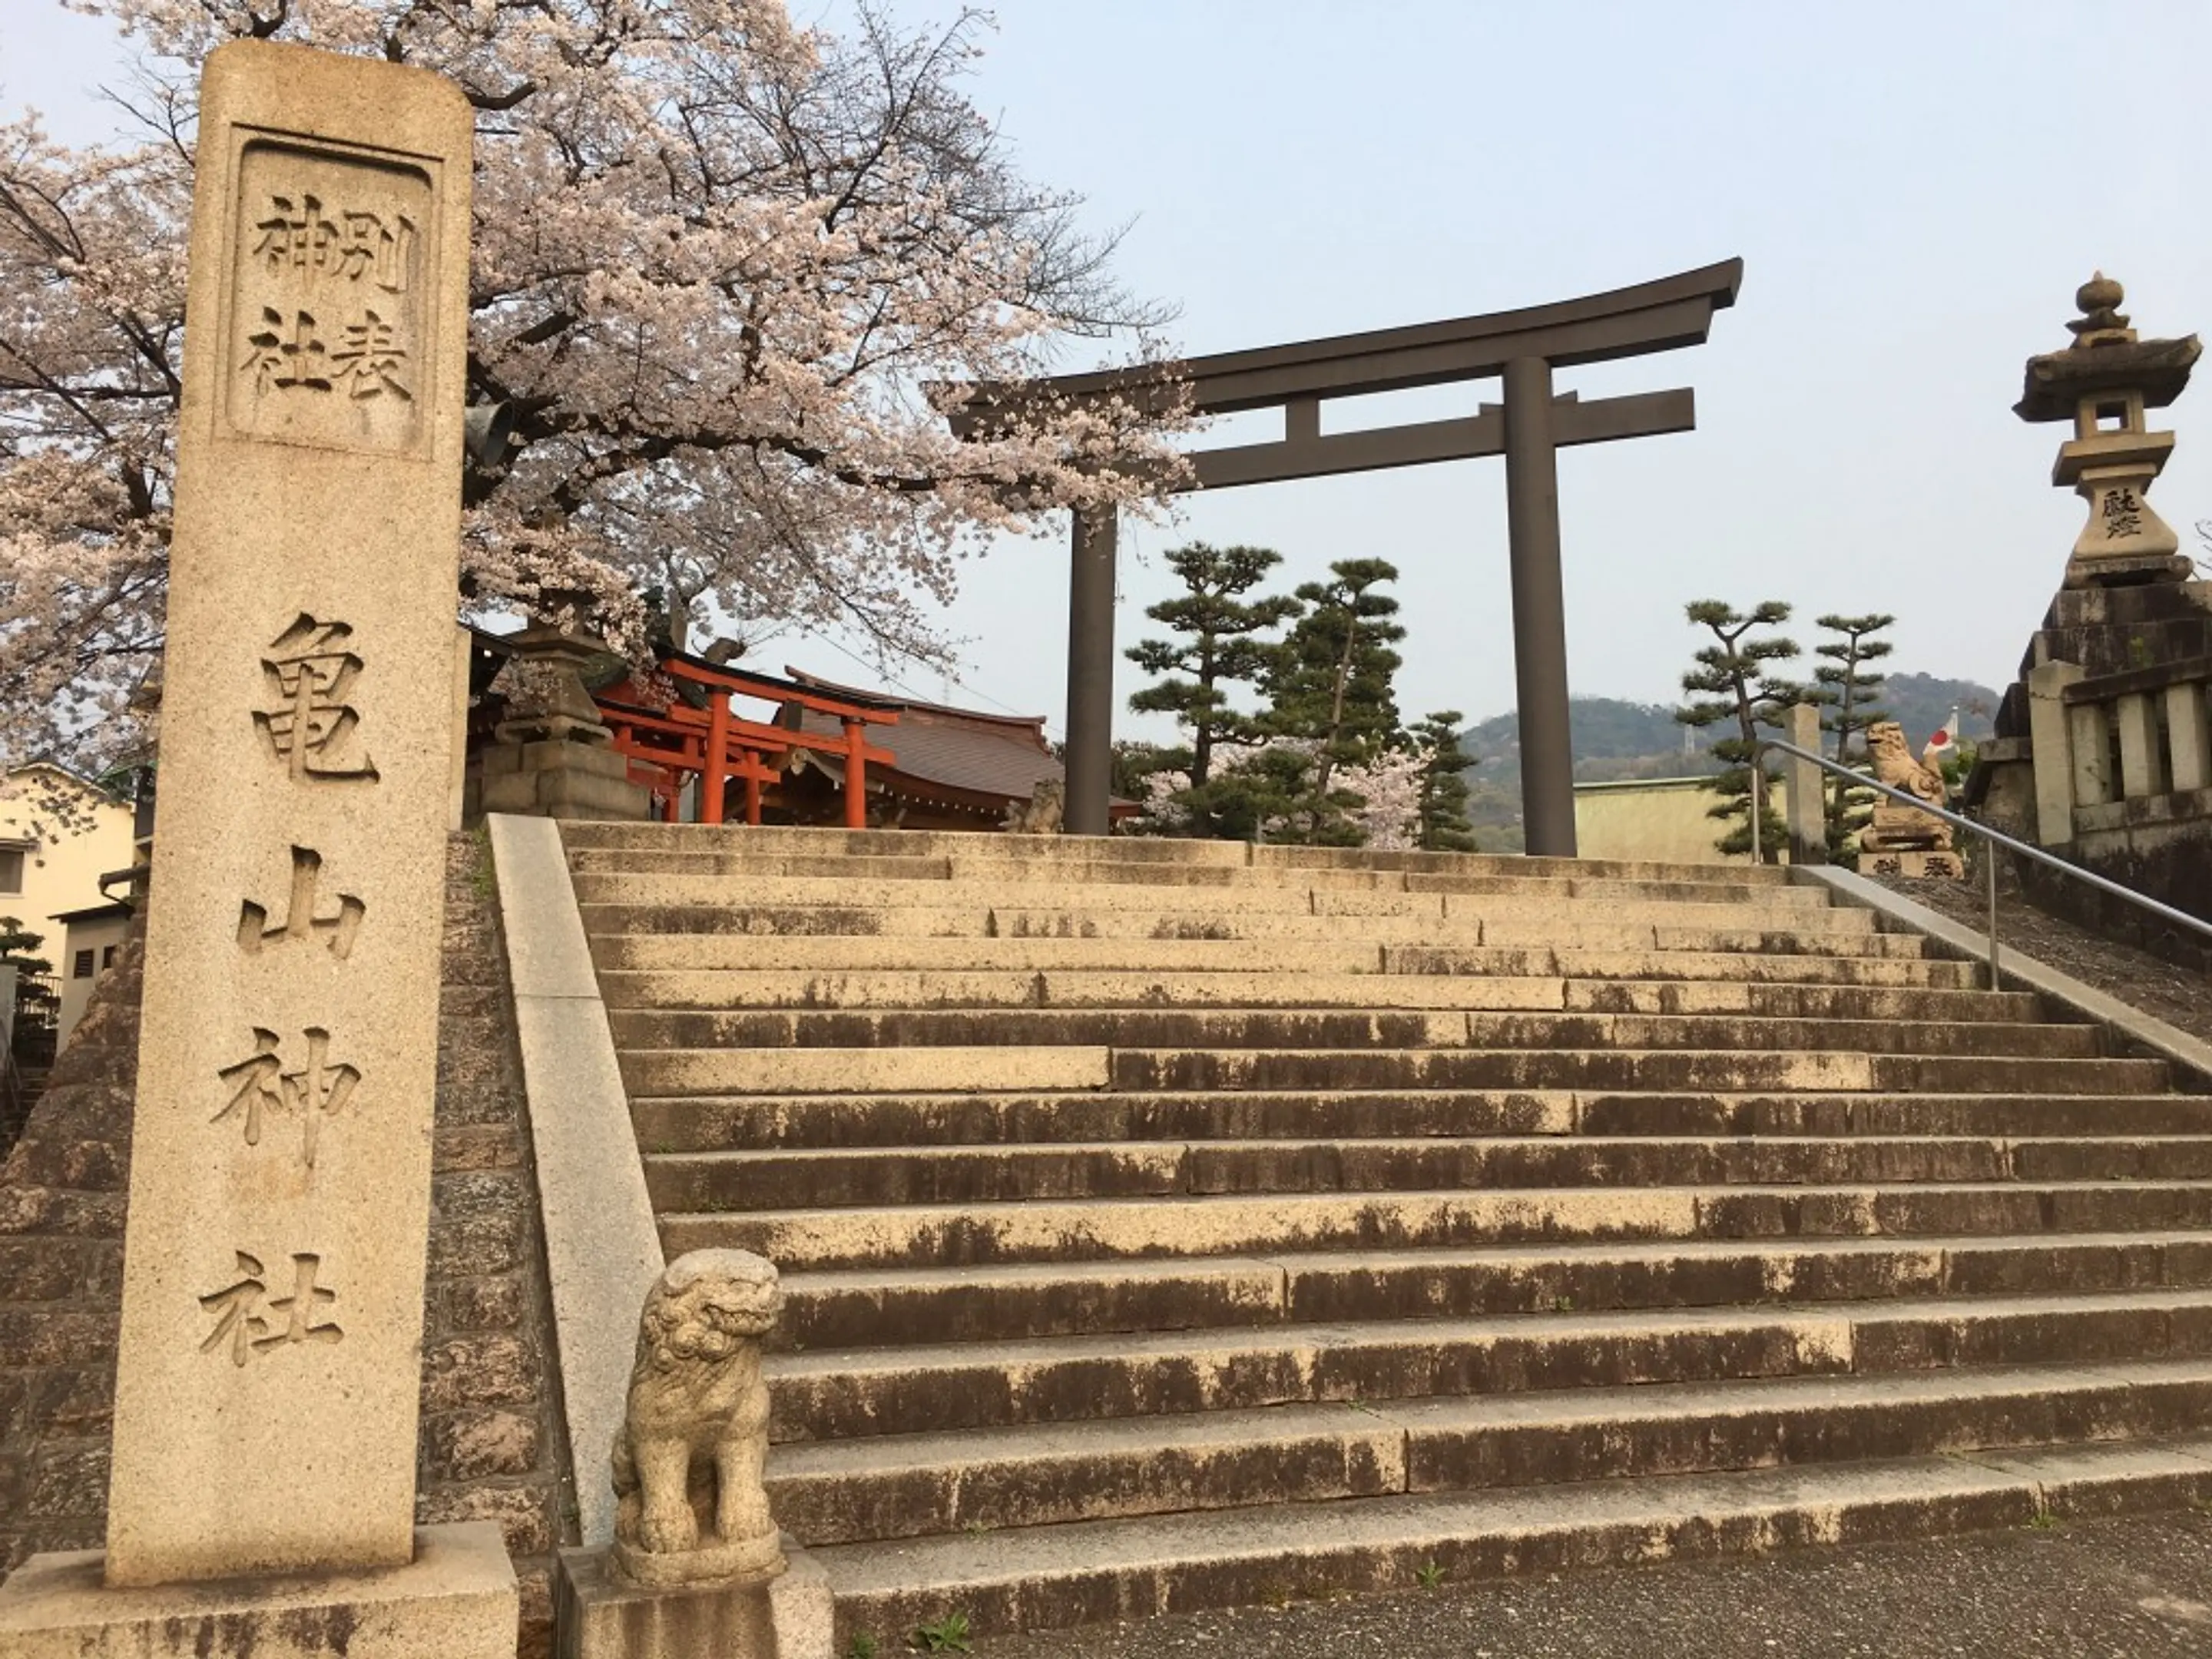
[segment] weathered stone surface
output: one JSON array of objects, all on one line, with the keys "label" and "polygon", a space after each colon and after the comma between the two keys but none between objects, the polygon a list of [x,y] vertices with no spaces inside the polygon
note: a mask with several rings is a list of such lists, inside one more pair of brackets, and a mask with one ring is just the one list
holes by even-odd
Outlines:
[{"label": "weathered stone surface", "polygon": [[[2091,1448],[2191,1429],[2212,1391],[2212,1105],[2029,995],[1993,995],[1908,931],[1743,880],[1718,903],[1688,872],[1587,875],[1531,861],[1508,871],[1277,847],[1171,889],[1181,852],[1079,864],[1040,844],[932,868],[929,842],[896,867],[883,838],[589,827],[567,832],[666,1246],[737,1245],[776,1258],[792,1298],[774,1378],[770,1492],[781,1521],[827,1548],[844,1632],[885,1640],[954,1609],[987,1632],[1268,1596],[1402,1584],[1420,1567],[1499,1572],[1662,1550],[1701,1554],[1844,1534],[1903,1536],[2033,1514],[2033,1482],[1954,1477],[1948,1459],[2022,1440]],[[2084,1504],[2170,1500],[2203,1479],[2186,1457],[2075,1483]],[[1043,1079],[1072,1052],[1104,1052],[1103,1085]],[[1671,1482],[1699,1518],[1662,1522],[1652,1484]]]},{"label": "weathered stone surface", "polygon": [[216,1653],[262,1659],[426,1659],[504,1652],[514,1638],[516,1598],[514,1578],[495,1531],[489,1528],[440,1527],[414,1532],[406,1564],[394,1568],[309,1578],[256,1579],[120,1589],[105,1584],[98,1553],[42,1555],[0,1586],[0,1648],[13,1659],[204,1659]]},{"label": "weathered stone surface", "polygon": [[488,1475],[509,1476],[528,1474],[538,1467],[543,1453],[539,1425],[532,1417],[517,1411],[471,1408],[425,1419],[422,1440],[423,1480],[471,1481]]},{"label": "weathered stone surface", "polygon": [[422,1376],[422,1403],[427,1411],[447,1410],[465,1403],[507,1404],[534,1399],[537,1389],[536,1356],[529,1346],[513,1335],[500,1334],[453,1338],[425,1348]]},{"label": "weathered stone surface", "polygon": [[447,828],[473,116],[459,88],[427,70],[253,40],[218,46],[202,73],[169,600],[163,673],[159,877],[151,884],[106,1571],[112,1585],[402,1565],[412,1556],[416,1394],[412,1363],[422,1323],[443,838]]},{"label": "weathered stone surface", "polygon": [[520,1273],[488,1278],[459,1278],[447,1283],[431,1282],[427,1326],[446,1333],[515,1330],[532,1311],[528,1301],[530,1279]]},{"label": "weathered stone surface", "polygon": [[763,1581],[784,1571],[785,1562],[761,1482],[770,1407],[762,1366],[762,1341],[773,1329],[784,1302],[773,1263],[740,1250],[713,1249],[685,1254],[670,1263],[644,1301],[623,1423],[612,1448],[611,1485],[618,1503],[611,1559],[617,1577],[632,1584],[659,1587]]},{"label": "weathered stone surface", "polygon": [[[550,1547],[575,1533],[561,1504],[566,1464],[546,1360],[550,1317],[529,1170],[520,1166],[508,1188],[468,1181],[452,1190],[461,1214],[433,1216],[425,1314],[426,1352],[447,1411],[422,1419],[417,1524],[468,1506],[452,1494],[489,1485],[538,1494],[492,1504],[492,1518],[515,1516],[518,1539],[550,1538],[544,1552],[517,1563],[521,1599],[520,1654],[530,1659],[550,1651]],[[105,1451],[112,1395],[113,1337],[120,1263],[121,1194],[87,1195],[32,1186],[14,1169],[0,1179],[0,1200],[25,1226],[0,1238],[0,1322],[21,1308],[34,1341],[40,1318],[56,1311],[98,1322],[97,1340],[58,1365],[33,1370],[0,1340],[0,1571],[36,1552],[97,1547],[105,1539],[106,1480],[87,1475]],[[490,947],[489,973],[499,996],[473,1002],[474,1013],[441,1024],[441,1041],[503,1058],[493,1074],[511,1089],[515,1044],[506,1006],[495,921],[473,875],[476,847],[455,837],[446,855],[447,915],[462,921],[456,938]],[[73,1042],[54,1073],[67,1091],[41,1103],[38,1119],[44,1133],[48,1104],[70,1114],[70,1134],[100,1136],[127,1157],[134,1046],[125,1040],[88,1049]],[[477,1398],[465,1373],[440,1368],[442,1342],[483,1332],[505,1334],[528,1349],[538,1373],[529,1398],[499,1402]],[[136,977],[118,973],[103,979],[94,1006],[106,1025],[128,1034],[137,1007]],[[473,1173],[481,1130],[450,1128],[441,1106],[435,1168]],[[454,955],[445,963],[448,984],[481,986],[486,969],[477,958]],[[495,1226],[504,1269],[477,1273],[489,1259],[469,1243],[483,1226]],[[515,1362],[481,1379],[492,1389],[516,1394]],[[524,1150],[520,1125],[487,1132]],[[35,1482],[39,1508],[59,1512],[32,1516],[26,1503]]]},{"label": "weathered stone surface", "polygon": [[765,1584],[713,1584],[653,1589],[627,1584],[615,1574],[606,1550],[562,1552],[556,1590],[560,1602],[561,1659],[690,1659],[709,1653],[733,1659],[830,1659],[835,1651],[833,1595],[819,1565],[786,1538],[790,1569]]},{"label": "weathered stone surface", "polygon": [[[527,1126],[520,1111],[517,1051],[495,906],[483,872],[486,854],[480,841],[454,836],[447,848],[445,988],[441,1001],[440,1053],[471,1052],[477,1092],[441,1091],[422,1360],[426,1402],[417,1500],[418,1521],[474,1516],[501,1522],[514,1556],[520,1596],[520,1659],[539,1659],[551,1651],[551,1551],[578,1538],[553,1370],[551,1318]],[[471,1127],[459,1120],[477,1115],[488,1097],[501,1103],[501,1121],[494,1127]],[[512,1165],[491,1174],[478,1153],[488,1146],[511,1150]],[[460,1357],[487,1352],[476,1345],[495,1338],[495,1364],[476,1372]]]},{"label": "weathered stone surface", "polygon": [[539,1485],[480,1480],[426,1489],[416,1500],[426,1526],[478,1520],[495,1522],[500,1527],[509,1556],[519,1560],[537,1560],[548,1557],[558,1546],[562,1528],[554,1495]]}]

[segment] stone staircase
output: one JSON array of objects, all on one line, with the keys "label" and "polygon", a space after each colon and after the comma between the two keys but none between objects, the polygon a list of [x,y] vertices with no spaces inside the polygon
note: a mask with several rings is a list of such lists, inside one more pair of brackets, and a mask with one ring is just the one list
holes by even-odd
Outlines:
[{"label": "stone staircase", "polygon": [[2179,1091],[2165,1063],[2107,1054],[2096,1027],[2067,1022],[1779,872],[1118,840],[583,824],[564,831],[667,1250],[738,1245],[777,1261],[790,1297],[773,1371],[772,1503],[831,1575],[842,1630],[888,1639],[954,1611],[980,1634],[1589,1563],[1934,1533],[2212,1494],[2212,1099]]}]

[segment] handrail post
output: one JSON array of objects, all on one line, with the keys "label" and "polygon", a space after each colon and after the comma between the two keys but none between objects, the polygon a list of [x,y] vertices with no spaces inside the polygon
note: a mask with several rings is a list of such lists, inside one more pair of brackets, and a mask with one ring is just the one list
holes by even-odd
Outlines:
[{"label": "handrail post", "polygon": [[2001,989],[1997,910],[1998,897],[1996,846],[1986,842],[1982,848],[1987,870],[1987,889],[1989,919],[1988,933],[1990,988],[1992,994]]},{"label": "handrail post", "polygon": [[1751,864],[1755,867],[1763,864],[1761,830],[1765,805],[1764,795],[1765,773],[1759,763],[1764,744],[1754,738],[1750,761],[1751,785],[1754,793],[1748,799]]}]

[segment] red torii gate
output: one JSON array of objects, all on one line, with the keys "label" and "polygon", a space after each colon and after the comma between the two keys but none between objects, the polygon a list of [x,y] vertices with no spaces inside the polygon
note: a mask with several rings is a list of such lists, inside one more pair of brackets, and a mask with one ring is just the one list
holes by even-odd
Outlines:
[{"label": "red torii gate", "polygon": [[[664,819],[678,821],[684,778],[696,775],[700,780],[700,823],[722,823],[726,786],[733,778],[744,783],[744,822],[756,826],[761,822],[763,787],[783,775],[782,760],[794,750],[823,750],[838,754],[844,763],[843,801],[846,828],[866,828],[866,768],[896,763],[896,754],[866,742],[868,725],[893,726],[899,718],[895,706],[864,699],[830,697],[789,682],[721,665],[678,653],[664,655],[658,668],[669,679],[702,690],[703,708],[678,696],[659,709],[632,678],[596,693],[593,699],[613,736],[613,747],[632,762],[634,781],[646,783],[662,797]],[[750,720],[732,711],[732,696],[804,708],[839,720],[843,737],[833,744],[789,726]]]}]

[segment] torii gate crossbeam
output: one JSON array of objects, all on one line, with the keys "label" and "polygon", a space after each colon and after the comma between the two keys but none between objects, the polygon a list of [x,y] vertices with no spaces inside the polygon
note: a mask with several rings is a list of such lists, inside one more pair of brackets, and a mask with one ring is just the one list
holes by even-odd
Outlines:
[{"label": "torii gate crossbeam", "polygon": [[[994,413],[1042,391],[1057,398],[1185,398],[1199,414],[1283,408],[1282,440],[1194,453],[1191,488],[1212,489],[1501,454],[1507,465],[1509,535],[1526,843],[1529,854],[1572,856],[1576,850],[1556,460],[1558,447],[1692,429],[1695,398],[1688,388],[1588,401],[1553,393],[1553,369],[1703,343],[1715,311],[1734,304],[1743,269],[1739,258],[1633,287],[1519,310],[1157,364],[976,389],[951,418],[962,437],[989,429]],[[1073,532],[1065,826],[1070,833],[1106,833],[1110,767],[1116,519],[1079,511]],[[1503,378],[1504,400],[1470,417],[1327,435],[1319,428],[1323,400],[1493,377]]]}]

